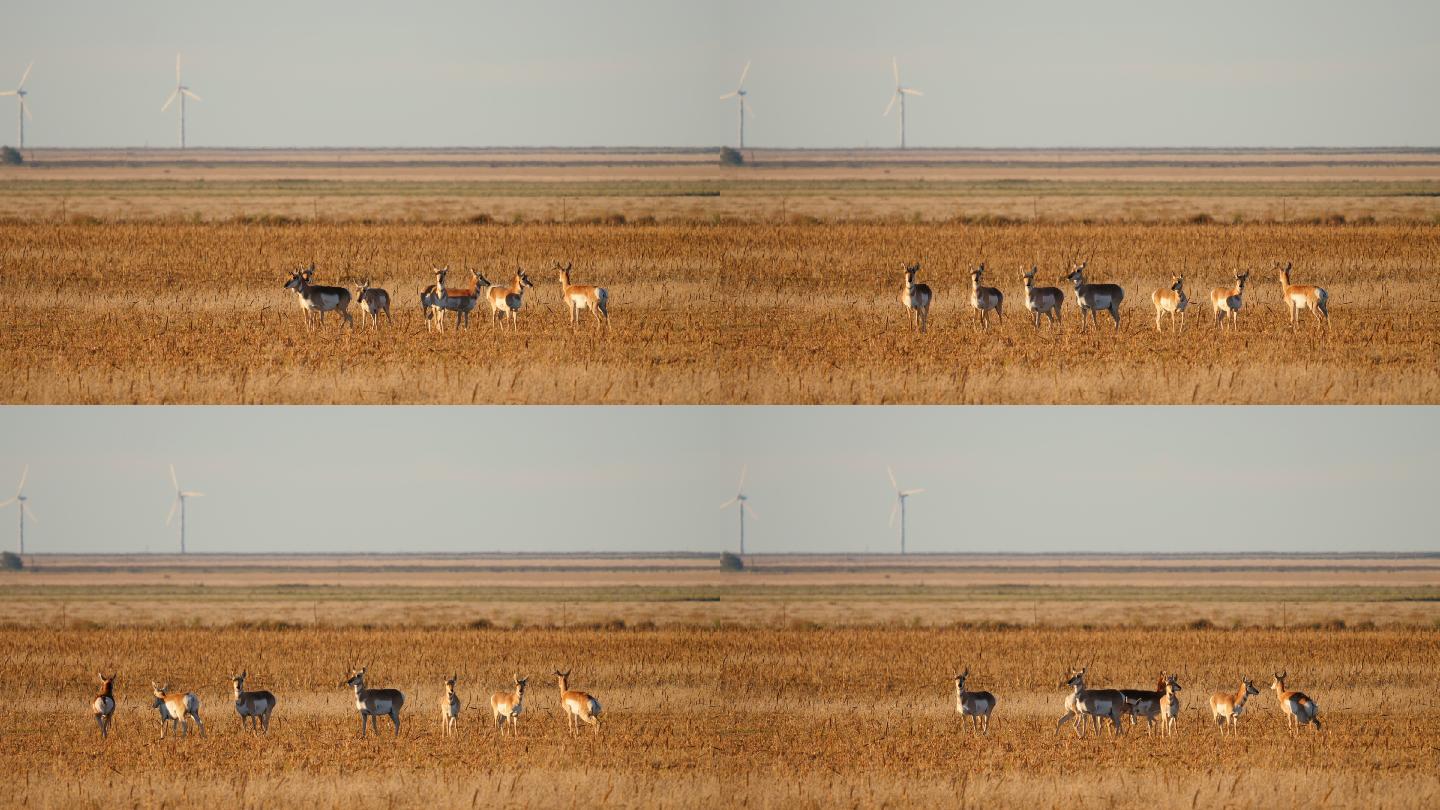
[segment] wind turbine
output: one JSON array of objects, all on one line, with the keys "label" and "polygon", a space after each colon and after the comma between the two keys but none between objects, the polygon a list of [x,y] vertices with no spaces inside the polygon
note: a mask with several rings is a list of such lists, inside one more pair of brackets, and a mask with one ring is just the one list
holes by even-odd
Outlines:
[{"label": "wind turbine", "polygon": [[911,496],[926,491],[922,489],[901,490],[891,468],[887,467],[887,472],[896,494],[896,501],[890,516],[890,525],[893,526],[897,512],[900,518],[900,552],[903,556],[906,552],[906,499]]},{"label": "wind turbine", "polygon": [[177,508],[180,514],[180,552],[183,556],[186,552],[186,538],[185,531],[186,527],[185,500],[190,497],[199,497],[205,494],[197,491],[185,491],[181,489],[172,463],[169,470],[175,488],[176,498],[167,517],[166,523],[167,527],[173,519]]},{"label": "wind turbine", "polygon": [[900,149],[906,149],[905,108],[905,97],[910,95],[919,96],[923,95],[922,91],[907,87],[901,84],[898,66],[898,58],[892,57],[892,66],[895,83],[894,92],[882,117],[888,117],[898,98],[899,102],[899,117]]},{"label": "wind turbine", "polygon": [[737,89],[720,97],[721,101],[736,97],[739,117],[739,150],[744,151],[745,117],[748,109],[753,116],[753,110],[746,99],[747,92],[744,88],[744,82],[751,64],[748,60],[737,84]]},{"label": "wind turbine", "polygon": [[19,107],[18,113],[19,125],[18,147],[20,151],[24,151],[25,125],[26,117],[33,119],[25,99],[28,93],[24,88],[25,83],[33,67],[33,61],[25,68],[16,90],[0,92],[0,96],[17,96]]},{"label": "wind turbine", "polygon": [[176,63],[176,86],[160,111],[164,112],[178,97],[180,102],[179,107],[179,145],[182,150],[186,147],[185,120],[186,112],[186,97],[199,101],[203,100],[183,84],[181,77],[181,55],[177,52]]},{"label": "wind turbine", "polygon": [[723,510],[733,505],[738,505],[740,538],[739,553],[743,557],[745,553],[745,517],[747,512],[752,519],[759,519],[747,502],[748,496],[744,494],[743,487],[745,481],[748,465],[742,467],[742,469],[737,488],[737,494],[731,499],[721,504],[719,508]]},{"label": "wind turbine", "polygon": [[28,477],[28,464],[23,469],[16,496],[0,504],[0,509],[13,503],[18,503],[19,521],[19,554],[23,556],[25,552],[24,538],[25,518],[27,514],[34,522],[39,523],[38,519],[29,508],[26,502],[28,497],[24,495],[24,486]]}]

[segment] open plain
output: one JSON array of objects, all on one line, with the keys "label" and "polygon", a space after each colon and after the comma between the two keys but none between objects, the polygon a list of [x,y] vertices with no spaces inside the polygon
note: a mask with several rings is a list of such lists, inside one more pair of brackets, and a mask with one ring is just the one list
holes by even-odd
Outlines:
[{"label": "open plain", "polygon": [[[1440,157],[1432,150],[1381,152],[1071,152],[761,153],[745,168],[720,169],[710,153],[474,152],[452,153],[93,153],[40,150],[32,164],[0,174],[0,361],[15,371],[0,381],[0,402],[17,403],[1433,403],[1440,400],[1435,279],[1440,263]],[[522,265],[534,281],[513,333],[485,324],[484,307],[467,332],[428,333],[417,296],[440,266],[450,266],[450,286],[469,286],[471,267],[501,285]],[[281,288],[291,271],[313,262],[319,284],[373,284],[390,290],[394,320],[378,329],[306,328],[294,294]],[[1082,330],[1065,270],[1087,256],[1089,279],[1123,285],[1122,329]],[[607,287],[613,316],[609,330],[567,323],[554,263],[574,262],[574,281]],[[1333,319],[1325,331],[1305,311],[1292,329],[1276,275],[1276,262],[1294,262],[1294,282],[1326,287]],[[1024,310],[1020,273],[1031,267],[1066,295],[1060,329],[1034,328]],[[903,264],[914,261],[936,293],[928,334],[915,335],[899,302]],[[1005,322],[981,331],[969,303],[969,270],[983,261],[1004,296]],[[1183,273],[1191,302],[1183,333],[1156,332],[1150,294]],[[1208,293],[1250,270],[1239,329],[1228,335],[1213,326]]]},{"label": "open plain", "polygon": [[[1429,807],[1440,801],[1436,747],[1437,561],[1434,555],[1186,557],[1079,556],[754,557],[745,573],[723,573],[711,557],[463,555],[315,557],[37,555],[24,571],[0,575],[0,709],[7,726],[0,748],[15,805],[43,807],[305,804],[317,807],[508,806],[870,806],[899,803],[954,806],[1135,807],[1166,805]],[[1176,737],[1147,736],[1142,725],[1117,738],[1057,733],[1069,665],[1087,665],[1095,685],[1148,687],[1161,671],[1179,673],[1182,708]],[[350,692],[340,684],[350,666],[368,665],[371,685],[399,688],[407,695],[400,736],[360,737]],[[197,694],[209,736],[161,740],[147,685],[154,679]],[[280,699],[268,737],[240,729],[226,676],[241,670]],[[961,669],[1000,700],[988,739],[961,731],[950,676]],[[1325,731],[1291,735],[1267,685],[1279,668],[1319,703]],[[551,670],[560,668],[604,706],[600,733],[567,734]],[[1220,737],[1205,706],[1209,692],[1237,688],[1242,674],[1260,686],[1234,737]],[[520,736],[505,740],[494,727],[487,700],[517,673],[530,677]],[[99,669],[119,671],[117,722],[102,741],[88,710]],[[441,735],[436,704],[452,671],[464,702],[458,736]]]}]

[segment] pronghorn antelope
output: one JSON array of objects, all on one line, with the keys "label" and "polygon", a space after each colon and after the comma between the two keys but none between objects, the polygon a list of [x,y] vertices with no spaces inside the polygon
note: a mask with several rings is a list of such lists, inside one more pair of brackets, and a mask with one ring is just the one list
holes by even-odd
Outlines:
[{"label": "pronghorn antelope", "polygon": [[493,325],[497,317],[503,319],[507,318],[513,328],[517,326],[518,313],[523,304],[524,287],[535,287],[523,270],[518,267],[514,279],[510,287],[492,286],[486,292],[492,315],[491,320]]},{"label": "pronghorn antelope", "polygon": [[1025,307],[1032,313],[1034,325],[1038,329],[1042,313],[1047,316],[1051,325],[1058,326],[1060,322],[1061,310],[1064,298],[1062,290],[1055,287],[1034,287],[1034,278],[1038,270],[1036,265],[1030,271],[1022,274],[1025,290]]},{"label": "pronghorn antelope", "polygon": [[900,301],[906,308],[913,325],[917,326],[921,333],[925,333],[928,323],[928,312],[933,299],[931,288],[927,284],[915,282],[915,277],[921,268],[921,264],[917,263],[907,266],[904,272],[905,278],[905,285],[900,297]]},{"label": "pronghorn antelope", "polygon": [[448,735],[454,732],[461,709],[461,702],[454,689],[458,676],[458,672],[443,679],[445,693],[441,698],[439,703],[440,709],[442,734]]},{"label": "pronghorn antelope", "polygon": [[562,706],[566,714],[567,724],[572,734],[578,732],[579,721],[583,721],[593,726],[595,733],[599,730],[599,716],[602,711],[600,703],[591,695],[582,691],[572,691],[568,689],[569,670],[562,672],[556,670],[554,674],[558,680]]},{"label": "pronghorn antelope", "polygon": [[260,727],[267,735],[271,714],[277,703],[275,696],[270,691],[244,691],[244,682],[248,673],[243,671],[238,675],[231,676],[235,700],[235,707],[243,726],[247,724]]},{"label": "pronghorn antelope", "polygon": [[989,691],[964,691],[964,683],[968,676],[968,668],[962,673],[954,676],[956,695],[956,710],[961,716],[963,724],[968,719],[971,730],[981,732],[988,736],[988,728],[990,716],[998,701]]},{"label": "pronghorn antelope", "polygon": [[573,263],[568,263],[562,267],[556,261],[555,266],[562,289],[562,300],[568,308],[571,318],[572,326],[578,322],[578,312],[583,309],[590,309],[598,326],[601,322],[603,316],[604,325],[608,326],[608,292],[605,288],[592,285],[571,285],[570,280],[570,273]]},{"label": "pronghorn antelope", "polygon": [[1287,717],[1287,725],[1292,731],[1297,731],[1300,725],[1312,725],[1315,731],[1321,731],[1321,724],[1318,718],[1318,705],[1303,692],[1287,690],[1284,682],[1288,672],[1275,673],[1271,687],[1275,692],[1279,703]]},{"label": "pronghorn antelope", "polygon": [[1085,281],[1084,272],[1087,263],[1082,263],[1066,276],[1073,284],[1083,326],[1087,312],[1098,329],[1098,311],[1103,310],[1109,313],[1114,323],[1114,330],[1118,332],[1120,321],[1119,307],[1124,297],[1124,290],[1117,284],[1090,284]]},{"label": "pronghorn antelope", "polygon": [[1183,320],[1185,311],[1188,306],[1188,299],[1183,288],[1184,279],[1182,275],[1172,277],[1172,285],[1167,289],[1153,291],[1152,298],[1156,311],[1156,331],[1161,331],[1162,316],[1168,313],[1171,317],[1173,331],[1183,331]]},{"label": "pronghorn antelope", "polygon": [[1235,271],[1236,286],[1228,288],[1218,288],[1212,289],[1210,296],[1217,326],[1223,326],[1227,319],[1232,330],[1238,325],[1238,314],[1243,305],[1242,298],[1249,272],[1242,273]]},{"label": "pronghorn antelope", "polygon": [[1125,689],[1119,690],[1125,698],[1122,713],[1129,715],[1131,725],[1135,726],[1142,717],[1146,722],[1147,737],[1153,732],[1154,726],[1161,713],[1161,703],[1165,695],[1166,683],[1166,675],[1161,672],[1154,690],[1145,690]]},{"label": "pronghorn antelope", "polygon": [[443,331],[443,315],[445,311],[454,311],[457,315],[457,328],[468,327],[469,313],[475,309],[479,302],[483,291],[493,285],[477,270],[471,270],[473,284],[470,289],[444,287],[444,271],[437,271],[437,282],[431,295],[431,307],[438,319],[439,328]]},{"label": "pronghorn antelope", "polygon": [[1243,712],[1249,696],[1259,694],[1250,679],[1242,677],[1242,684],[1235,694],[1226,692],[1211,694],[1210,701],[1213,717],[1223,734],[1228,730],[1232,734],[1238,730],[1238,721]]},{"label": "pronghorn antelope", "polygon": [[388,325],[391,321],[390,309],[390,297],[387,291],[381,288],[370,287],[370,282],[366,281],[356,287],[356,298],[363,313],[368,316],[373,327],[378,328],[378,318],[381,313],[385,315]]},{"label": "pronghorn antelope", "polygon": [[205,728],[200,716],[200,701],[194,693],[176,694],[169,693],[169,684],[162,685],[152,682],[154,698],[153,706],[159,711],[162,729],[161,739],[165,738],[167,730],[176,729],[184,736],[188,735],[188,721],[193,718],[202,736],[206,736]]},{"label": "pronghorn antelope", "polygon": [[1323,324],[1328,326],[1328,292],[1323,288],[1312,285],[1291,285],[1290,280],[1290,272],[1294,263],[1287,263],[1284,268],[1278,269],[1279,277],[1282,287],[1284,300],[1289,310],[1292,322],[1292,328],[1298,324],[1298,311],[1309,308],[1317,323],[1321,323],[1321,316],[1324,316]]},{"label": "pronghorn antelope", "polygon": [[[518,735],[518,719],[523,710],[523,704],[526,686],[528,678],[521,678],[517,672],[514,676],[514,691],[493,693],[490,700],[493,715],[503,735],[507,727],[512,734]],[[562,696],[564,690],[562,685]]]},{"label": "pronghorn antelope", "polygon": [[435,315],[443,315],[443,311],[438,308],[438,304],[449,269],[448,265],[442,268],[432,268],[435,278],[435,282],[421,290],[419,295],[422,314],[426,321],[427,331],[437,326],[443,327],[443,321],[438,324],[434,322]]},{"label": "pronghorn antelope", "polygon": [[1067,714],[1057,723],[1057,729],[1073,716],[1075,720],[1075,728],[1077,736],[1084,737],[1083,729],[1087,718],[1094,722],[1096,733],[1100,734],[1100,718],[1108,718],[1116,735],[1124,734],[1120,719],[1125,701],[1122,691],[1113,689],[1086,689],[1083,676],[1089,667],[1085,667],[1074,671],[1062,685],[1072,687],[1071,699],[1066,701]]},{"label": "pronghorn antelope", "polygon": [[984,329],[988,330],[989,322],[989,313],[993,310],[999,317],[1003,325],[1003,294],[998,288],[982,286],[982,278],[986,266],[982,263],[976,269],[971,271],[972,283],[971,305],[977,310],[977,317]]},{"label": "pronghorn antelope", "polygon": [[101,690],[95,697],[92,703],[92,711],[103,738],[108,737],[108,729],[112,721],[116,705],[113,693],[113,685],[118,672],[107,677],[100,673],[96,674],[103,685]]},{"label": "pronghorn antelope", "polygon": [[399,715],[406,699],[401,691],[393,689],[371,689],[365,687],[364,676],[369,667],[363,667],[358,670],[352,670],[352,674],[341,684],[352,686],[355,696],[355,705],[361,719],[362,737],[366,736],[366,726],[367,720],[371,721],[378,736],[378,717],[388,715],[393,723],[394,733],[397,738],[400,726]]},{"label": "pronghorn antelope", "polygon": [[1178,716],[1180,709],[1180,702],[1175,693],[1183,689],[1178,683],[1177,674],[1171,674],[1166,677],[1165,686],[1165,692],[1160,703],[1161,729],[1163,734],[1172,735],[1176,733],[1178,725]]},{"label": "pronghorn antelope", "polygon": [[307,326],[313,327],[312,314],[323,323],[324,313],[333,310],[337,312],[344,323],[353,324],[353,319],[347,310],[352,296],[348,289],[341,287],[314,285],[310,283],[316,266],[312,263],[309,268],[293,271],[290,278],[282,287],[295,291],[299,304],[304,312]]}]

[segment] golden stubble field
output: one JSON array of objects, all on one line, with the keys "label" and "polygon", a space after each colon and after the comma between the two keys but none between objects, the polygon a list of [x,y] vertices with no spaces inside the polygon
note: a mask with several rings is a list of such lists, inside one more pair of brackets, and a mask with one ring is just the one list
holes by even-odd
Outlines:
[{"label": "golden stubble field", "polygon": [[[1005,631],[881,628],[782,630],[761,628],[626,630],[372,630],[328,627],[286,630],[153,626],[55,630],[11,625],[0,633],[0,711],[6,719],[0,749],[12,805],[34,807],[310,805],[318,808],[442,806],[988,806],[1021,804],[1039,807],[1267,806],[1433,807],[1440,799],[1435,694],[1440,656],[1434,631],[1028,629]],[[1184,705],[1177,737],[1084,738],[1053,731],[1062,710],[1064,667],[1088,662],[1094,685],[1144,687],[1162,670],[1179,671]],[[1252,698],[1237,738],[1220,739],[1202,707],[1209,692],[1251,676],[1263,690],[1278,667],[1320,704],[1325,732],[1289,734],[1270,690]],[[399,688],[408,694],[401,736],[360,739],[350,697],[340,681],[354,662],[370,664],[371,685]],[[161,740],[146,686],[154,678],[198,694],[210,736]],[[250,688],[270,689],[280,698],[268,739],[242,731],[229,703],[227,673],[247,668]],[[573,667],[572,686],[592,692],[606,708],[600,734],[567,735],[550,670]],[[968,666],[972,685],[999,696],[990,739],[965,735],[955,715],[950,675]],[[521,738],[502,740],[489,723],[487,697],[517,671],[531,676]],[[110,740],[101,742],[88,710],[99,668],[119,670],[117,719]],[[437,727],[441,674],[454,670],[466,705],[458,737],[444,738]]]},{"label": "golden stubble field", "polygon": [[[623,225],[199,224],[175,222],[68,224],[0,224],[0,360],[10,371],[0,383],[0,402],[21,403],[1432,403],[1440,399],[1440,305],[1433,288],[1440,255],[1437,226],[1027,224],[1007,226],[884,223]],[[447,265],[463,281],[467,264],[499,284],[521,263],[537,283],[514,334],[474,319],[468,332],[426,333],[416,298],[435,265]],[[1055,285],[1068,256],[1091,254],[1090,281],[1120,283],[1127,289],[1123,330],[1082,332],[1072,296],[1060,331],[1032,328],[1021,308],[1020,270],[1039,263],[1041,279]],[[293,294],[281,288],[290,268],[316,261],[318,284],[372,281],[393,293],[394,328],[307,331]],[[609,332],[568,325],[551,266],[557,260],[575,262],[574,281],[607,286],[614,316]],[[1293,331],[1281,306],[1273,264],[1294,261],[1294,281],[1327,287],[1334,321],[1327,333],[1306,322]],[[1252,270],[1239,334],[1220,334],[1208,323],[1208,292],[1239,268]],[[983,259],[1008,301],[1005,325],[981,333],[968,306],[968,268]],[[1193,307],[1184,334],[1155,333],[1150,293],[1181,271],[1187,278]],[[937,294],[928,335],[914,335],[898,302],[903,263],[914,259]]]}]

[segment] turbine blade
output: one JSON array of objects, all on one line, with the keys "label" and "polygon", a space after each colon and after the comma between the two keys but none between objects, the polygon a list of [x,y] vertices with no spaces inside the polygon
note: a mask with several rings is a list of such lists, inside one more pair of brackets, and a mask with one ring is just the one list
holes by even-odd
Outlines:
[{"label": "turbine blade", "polygon": [[27,503],[21,507],[26,515],[28,515],[31,520],[38,524],[40,522],[38,518],[29,507]]},{"label": "turbine blade", "polygon": [[743,88],[744,83],[751,65],[751,61],[747,60],[736,88]]},{"label": "turbine blade", "polygon": [[9,96],[13,96],[17,95],[17,91],[4,91],[0,93],[0,97]]},{"label": "turbine blade", "polygon": [[754,112],[753,107],[748,101],[742,99],[742,103],[748,116],[752,117],[756,117]]},{"label": "turbine blade", "polygon": [[738,95],[738,91],[733,91],[719,97],[719,100],[727,100],[734,97]]},{"label": "turbine blade", "polygon": [[894,105],[900,94],[897,92],[892,95],[889,103],[881,117],[888,117]]},{"label": "turbine blade", "polygon": [[744,464],[742,469],[737,487],[737,493],[742,492],[744,483],[745,482],[748,470],[748,464]]},{"label": "turbine blade", "polygon": [[26,81],[31,72],[34,62],[32,61],[25,70],[17,86],[17,89],[23,89]]},{"label": "turbine blade", "polygon": [[892,506],[892,510],[890,514],[889,524],[892,528],[894,525],[895,519],[899,509],[899,500],[897,499]]},{"label": "turbine blade", "polygon": [[176,61],[176,75],[177,85],[181,84],[181,54],[177,52]]},{"label": "turbine blade", "polygon": [[2,508],[16,502],[18,499],[18,497],[13,497],[0,503],[0,508]]},{"label": "turbine blade", "polygon": [[909,496],[921,493],[926,490],[922,488],[918,488],[904,491],[899,493],[900,495]]},{"label": "turbine blade", "polygon": [[178,484],[178,478],[177,478],[173,464],[169,464],[169,469],[173,484],[177,492],[181,489]]},{"label": "turbine blade", "polygon": [[907,95],[920,96],[924,96],[923,92],[917,89],[909,88],[904,88],[899,91]]},{"label": "turbine blade", "polygon": [[165,102],[161,109],[161,112],[165,112],[173,102],[180,92],[178,88],[172,92]]},{"label": "turbine blade", "polygon": [[178,494],[188,497],[203,497],[206,493],[195,491],[185,491]]},{"label": "turbine blade", "polygon": [[181,91],[187,96],[197,101],[203,101],[203,99],[197,94],[187,89]]},{"label": "turbine blade", "polygon": [[28,478],[28,464],[24,466],[19,484],[17,488],[17,497],[22,491],[23,493],[24,486]]},{"label": "turbine blade", "polygon": [[23,113],[28,119],[33,120],[33,115],[31,112],[29,103],[22,98],[20,101],[20,106]]},{"label": "turbine blade", "polygon": [[898,68],[898,57],[892,57],[892,67],[894,79],[897,86],[898,87],[900,83],[900,76]]},{"label": "turbine blade", "polygon": [[893,488],[898,492],[899,488],[898,483],[893,473],[893,469],[887,465],[886,471]]},{"label": "turbine blade", "polygon": [[166,527],[170,525],[175,513],[179,506],[180,502],[180,498],[178,494],[173,502],[165,523]]},{"label": "turbine blade", "polygon": [[721,504],[719,508],[722,510],[737,502],[739,497],[735,497],[728,500]]},{"label": "turbine blade", "polygon": [[743,505],[743,508],[750,518],[754,520],[759,520],[758,513],[757,515],[751,506],[747,503]]}]

